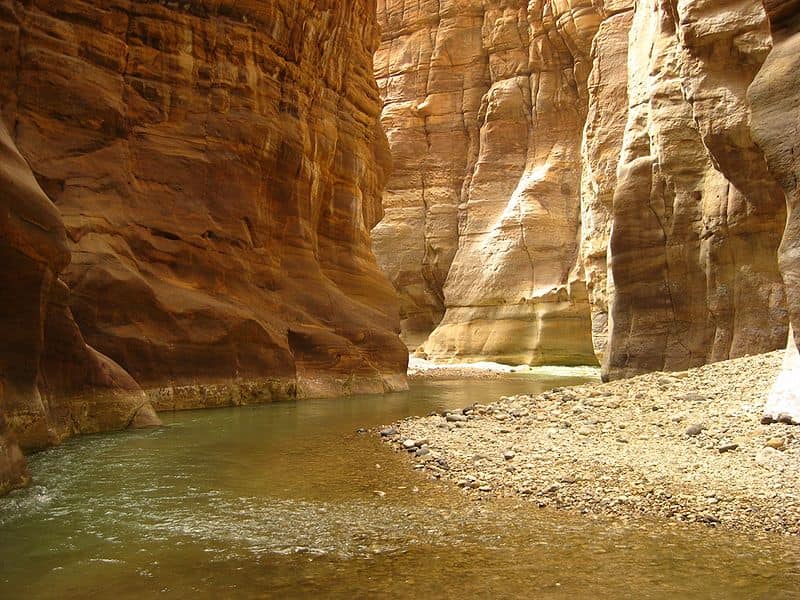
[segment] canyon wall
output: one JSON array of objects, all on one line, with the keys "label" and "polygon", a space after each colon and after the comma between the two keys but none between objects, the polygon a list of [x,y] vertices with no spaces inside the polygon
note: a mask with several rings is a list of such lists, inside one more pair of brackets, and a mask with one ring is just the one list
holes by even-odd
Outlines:
[{"label": "canyon wall", "polygon": [[431,332],[423,348],[425,355],[438,360],[487,360],[533,364],[580,364],[594,362],[586,286],[572,271],[578,254],[580,173],[574,167],[580,163],[581,133],[586,112],[590,46],[605,13],[591,2],[455,1],[409,3],[387,0],[378,4],[379,20],[384,28],[383,41],[374,63],[385,104],[383,116],[396,166],[385,195],[386,216],[374,235],[378,258],[403,296],[404,326],[418,338]]},{"label": "canyon wall", "polygon": [[24,159],[17,150],[4,123],[0,120],[0,262],[0,330],[4,339],[0,349],[0,494],[27,481],[22,449],[42,448],[69,435],[153,425],[159,422],[145,394],[122,368],[86,344],[74,321],[68,305],[70,294],[67,286],[57,278],[70,260],[65,229],[58,211],[41,189]]},{"label": "canyon wall", "polygon": [[773,48],[748,91],[748,98],[752,107],[752,128],[754,139],[763,150],[770,171],[783,188],[787,202],[788,218],[779,254],[781,270],[786,287],[787,302],[794,336],[790,338],[783,370],[769,397],[765,411],[767,418],[776,420],[787,415],[800,424],[800,296],[800,82],[800,0],[767,0],[765,4],[771,21]]},{"label": "canyon wall", "polygon": [[[366,0],[343,3],[327,0],[156,2],[129,0],[0,2],[0,106],[15,143],[63,218],[66,235],[59,256],[70,250],[73,258],[61,276],[72,292],[57,284],[48,313],[48,328],[58,328],[57,341],[45,344],[45,360],[76,351],[62,343],[69,311],[87,343],[120,365],[148,392],[157,409],[211,406],[296,397],[403,389],[408,353],[399,338],[397,295],[374,261],[369,231],[382,216],[381,194],[391,161],[379,122],[380,102],[372,71],[372,56],[378,42],[374,2]],[[61,369],[54,377],[73,378],[75,374]]]},{"label": "canyon wall", "polygon": [[[779,69],[786,71],[783,93],[764,85],[763,111],[797,111],[787,65],[795,50],[787,24],[798,12],[794,0],[768,2],[772,25],[762,3],[706,0],[531,1],[474,0],[408,3],[387,0],[378,6],[384,35],[374,68],[385,103],[383,117],[397,167],[387,186],[386,217],[378,227],[376,253],[403,297],[404,325],[422,337],[429,326],[437,325],[421,349],[432,358],[538,364],[602,361],[606,378],[618,378],[653,370],[677,370],[783,346],[788,332],[787,294],[795,312],[799,301],[783,283],[777,257],[785,220],[785,192],[793,194],[788,137],[752,126],[749,90],[756,75],[771,80]],[[791,220],[783,246],[784,279],[791,280],[797,236]],[[781,140],[771,149],[758,136]]]},{"label": "canyon wall", "polygon": [[776,259],[784,222],[785,200],[750,132],[746,91],[770,50],[770,27],[761,2],[638,0],[630,32],[628,59],[628,110],[613,199],[609,263],[614,285],[608,343],[603,369],[610,379],[655,370],[679,370],[719,360],[780,348],[786,340],[787,324],[784,291]]}]

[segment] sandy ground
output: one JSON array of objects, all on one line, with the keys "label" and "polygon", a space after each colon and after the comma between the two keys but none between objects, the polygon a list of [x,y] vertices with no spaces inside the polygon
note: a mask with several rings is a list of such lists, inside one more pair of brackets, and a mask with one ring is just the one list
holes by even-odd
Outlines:
[{"label": "sandy ground", "polygon": [[[766,395],[782,364],[781,351],[719,363],[680,373],[656,373],[618,382],[555,389],[540,395],[505,397],[490,405],[476,405],[443,415],[407,419],[379,432],[398,451],[407,452],[414,466],[478,499],[519,495],[539,505],[593,514],[615,515],[625,518],[645,515],[752,531],[764,531],[800,535],[800,427],[782,423],[761,424]],[[457,366],[448,375],[498,376],[501,369]],[[422,365],[417,376],[444,376],[429,365]]]},{"label": "sandy ground", "polygon": [[600,369],[593,367],[533,367],[526,365],[512,366],[491,362],[461,363],[443,364],[412,356],[409,358],[408,375],[410,380],[421,379],[429,380],[446,379],[486,379],[501,378],[508,374],[514,373],[535,376],[539,371],[549,376],[558,375],[581,377],[595,377],[599,379]]}]

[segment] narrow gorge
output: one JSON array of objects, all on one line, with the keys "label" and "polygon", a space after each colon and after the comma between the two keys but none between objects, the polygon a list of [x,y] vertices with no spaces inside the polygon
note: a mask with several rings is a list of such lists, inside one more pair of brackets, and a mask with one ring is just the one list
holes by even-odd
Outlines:
[{"label": "narrow gorge", "polygon": [[[196,591],[197,568],[225,576],[204,591],[252,594],[443,595],[440,575],[466,564],[464,595],[486,594],[486,570],[545,563],[536,549],[540,513],[548,545],[565,536],[581,548],[583,517],[605,518],[587,549],[611,553],[648,592],[700,597],[715,586],[736,595],[707,559],[719,551],[748,584],[746,595],[766,592],[752,565],[779,574],[795,556],[772,537],[760,550],[747,534],[800,534],[800,460],[800,43],[799,0],[0,0],[0,498],[0,597],[84,597],[112,580],[128,582],[120,597]],[[730,528],[742,555],[709,536],[694,550],[692,534],[660,531],[699,569],[666,589],[651,583],[674,575],[622,553],[609,530],[656,557],[649,538],[626,521],[642,515]],[[562,597],[621,597],[609,570],[599,581],[585,580]],[[519,574],[493,592],[517,596],[532,581]],[[516,550],[500,559],[482,541],[495,537]],[[587,557],[572,555],[552,571],[584,569]],[[576,524],[545,515],[550,507],[577,511]],[[560,588],[564,576],[547,574],[536,590]],[[463,499],[432,485],[440,479],[460,486]],[[442,552],[442,563],[430,564],[430,547]],[[368,578],[359,560],[378,569]]]}]

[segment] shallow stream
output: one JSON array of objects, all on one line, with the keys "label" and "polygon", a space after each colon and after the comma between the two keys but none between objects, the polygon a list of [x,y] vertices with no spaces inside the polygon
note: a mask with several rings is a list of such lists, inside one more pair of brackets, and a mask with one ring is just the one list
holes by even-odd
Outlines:
[{"label": "shallow stream", "polygon": [[29,459],[35,485],[0,500],[0,598],[197,598],[396,597],[471,598],[475,597],[578,598],[800,598],[800,549],[795,538],[753,538],[697,527],[681,528],[657,522],[629,524],[538,509],[525,502],[478,502],[465,498],[456,487],[429,480],[410,468],[409,460],[370,435],[357,434],[356,429],[386,424],[400,418],[583,381],[581,378],[509,375],[497,380],[418,382],[406,393],[167,414],[164,428],[76,439]]}]

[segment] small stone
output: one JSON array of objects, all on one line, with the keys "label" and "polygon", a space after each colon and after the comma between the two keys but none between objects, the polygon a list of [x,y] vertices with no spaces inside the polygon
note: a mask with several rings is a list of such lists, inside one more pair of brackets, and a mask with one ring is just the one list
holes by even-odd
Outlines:
[{"label": "small stone", "polygon": [[382,437],[390,437],[396,435],[398,433],[397,429],[393,427],[390,427],[385,429],[381,430],[380,435]]},{"label": "small stone", "polygon": [[766,442],[765,447],[769,447],[781,451],[785,449],[785,439],[776,437],[770,439]]},{"label": "small stone", "polygon": [[577,431],[578,434],[582,436],[588,436],[592,435],[593,431],[591,428],[585,427],[580,427]]},{"label": "small stone", "polygon": [[735,450],[738,448],[738,444],[734,443],[727,443],[729,444],[724,444],[719,446],[718,448],[718,452],[720,453],[724,453]]},{"label": "small stone", "polygon": [[767,425],[772,424],[776,422],[774,418],[770,415],[763,415],[761,419],[760,423],[764,425]]},{"label": "small stone", "polygon": [[407,450],[411,450],[417,447],[417,441],[412,439],[407,439],[402,443],[403,447]]},{"label": "small stone", "polygon": [[479,487],[479,491],[484,492],[490,492],[492,491],[492,487],[488,485],[483,485]]},{"label": "small stone", "polygon": [[358,428],[356,432],[358,434],[363,434],[367,433],[367,429],[363,428]]},{"label": "small stone", "polygon": [[468,418],[463,414],[451,413],[446,414],[446,420],[449,422],[462,422],[467,421]]},{"label": "small stone", "polygon": [[756,455],[755,459],[757,463],[767,468],[779,470],[783,470],[786,465],[785,461],[785,457],[783,453],[771,447],[763,447]]},{"label": "small stone", "polygon": [[426,455],[430,454],[430,450],[426,447],[421,447],[423,448],[419,448],[415,453],[415,456],[418,457],[426,456]]},{"label": "small stone", "polygon": [[679,397],[678,399],[688,402],[703,402],[708,401],[706,397],[697,393],[690,393]]},{"label": "small stone", "polygon": [[503,458],[506,460],[511,460],[516,456],[515,452],[511,451],[507,451],[503,453]]},{"label": "small stone", "polygon": [[385,497],[386,493],[386,492],[379,490],[374,490],[373,493],[377,496],[381,498]]},{"label": "small stone", "polygon": [[694,437],[699,435],[706,427],[700,424],[695,424],[688,427],[685,431],[685,435],[689,437]]}]

